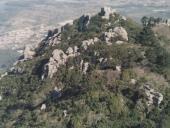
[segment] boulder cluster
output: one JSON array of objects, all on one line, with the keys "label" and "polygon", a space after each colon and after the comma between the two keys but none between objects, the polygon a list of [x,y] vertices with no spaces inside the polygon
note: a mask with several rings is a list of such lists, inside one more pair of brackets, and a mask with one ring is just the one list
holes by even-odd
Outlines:
[{"label": "boulder cluster", "polygon": [[[74,20],[70,20],[59,24],[59,27],[53,30],[49,30],[45,39],[40,42],[36,47],[28,46],[26,46],[24,52],[22,61],[33,59],[38,53],[39,49],[40,51],[42,50],[49,46],[56,46],[56,45],[61,43],[61,33],[66,30],[68,26],[73,25]],[[68,58],[73,57],[79,56],[80,54],[78,46],[72,46],[74,47],[69,47],[64,53],[64,51],[60,49],[56,49],[52,52],[52,56],[49,59],[48,63],[45,64],[43,69],[42,78],[43,79],[47,77],[48,77],[52,78],[54,74],[58,71],[58,69],[61,65],[65,65],[68,59]],[[116,44],[121,44],[128,41],[128,34],[126,30],[122,27],[114,27],[116,28],[109,29],[109,31],[103,33],[103,39],[96,37],[82,41],[81,47],[85,50],[87,50],[90,45],[93,45],[101,40],[105,39],[103,40],[109,45],[113,44],[112,43],[112,39],[117,39]],[[87,14],[85,14],[79,18],[77,23],[79,32],[83,32],[87,30],[91,19],[91,15]],[[102,18],[103,19],[109,20],[111,16],[115,17],[116,10],[113,9],[109,7],[104,7],[99,14]],[[80,69],[84,75],[88,70],[89,66],[89,62],[85,62],[84,60],[81,60],[80,65]],[[17,73],[22,74],[23,70],[14,68],[12,70],[11,68],[11,73]],[[99,59],[100,62],[103,63],[107,61],[106,59]],[[74,69],[74,65],[73,67],[70,67],[70,69]],[[97,55],[99,54],[95,53],[97,57]]]},{"label": "boulder cluster", "polygon": [[44,74],[42,75],[42,79],[43,79],[48,76],[48,77],[52,78],[54,74],[58,71],[58,69],[61,65],[65,65],[67,61],[67,59],[71,57],[75,57],[79,55],[80,53],[78,51],[78,47],[76,46],[72,47],[74,48],[70,47],[68,48],[65,54],[61,49],[55,49],[52,54],[52,55],[49,60],[49,61],[44,67]]},{"label": "boulder cluster", "polygon": [[144,84],[143,89],[147,97],[147,104],[148,106],[153,105],[157,106],[160,105],[160,104],[163,100],[163,95],[160,93],[151,88],[149,85],[145,85]]},{"label": "boulder cluster", "polygon": [[[64,52],[63,50],[59,49],[55,49],[52,54],[47,64],[45,64],[42,76],[42,79],[46,78],[44,77],[48,77],[52,78],[54,74],[58,71],[58,69],[61,65],[65,65],[69,57],[75,57],[81,54],[77,51],[80,49],[76,46],[72,47],[70,47]],[[47,46],[54,46],[60,43],[61,43],[61,33],[66,30],[68,26],[73,24],[73,23],[72,19],[71,21],[60,24],[60,28],[57,28],[53,30],[49,30],[46,38],[37,46],[39,48],[37,49],[42,49],[46,47]],[[112,39],[118,39],[116,43],[119,44],[121,44],[128,41],[128,34],[126,30],[122,27],[116,27],[112,29],[111,28],[108,32],[104,32],[104,42],[105,40],[108,45],[111,45]],[[86,31],[90,22],[91,17],[89,14],[85,14],[87,15],[84,15],[78,19],[78,31],[81,32]],[[114,16],[116,11],[108,7],[103,7],[105,8],[102,8],[100,13],[98,14],[104,19],[109,19],[111,15]],[[94,38],[82,41],[81,47],[85,50],[87,50],[90,45],[93,45],[100,40],[98,37],[94,37]],[[35,50],[29,47],[26,47],[24,51],[24,60],[33,59],[36,53]],[[80,63],[80,69],[85,75],[89,67],[89,63],[82,60]],[[74,67],[69,68],[72,69],[74,69]]]},{"label": "boulder cluster", "polygon": [[128,34],[126,30],[122,27],[116,27],[113,29],[109,29],[109,31],[104,33],[104,39],[108,45],[109,45],[113,44],[110,42],[114,39],[119,40],[115,43],[119,44],[122,44],[124,40],[126,43],[128,40]]},{"label": "boulder cluster", "polygon": [[69,57],[75,57],[81,54],[78,52],[78,49],[80,49],[76,46],[72,47],[74,48],[70,47],[68,48],[66,52],[66,53],[68,56]]},{"label": "boulder cluster", "polygon": [[[61,50],[59,49],[55,49],[52,54],[52,58],[51,56],[49,61],[48,64],[45,65],[45,71],[49,72],[48,73],[48,75],[51,79],[53,77],[54,73],[56,73],[59,67],[59,66],[64,65],[67,60],[68,56]],[[43,80],[44,76],[44,74],[42,77]]]},{"label": "boulder cluster", "polygon": [[[86,31],[90,22],[91,16],[90,14],[86,14],[82,16],[81,16],[79,20],[78,21],[78,31],[81,32]],[[99,14],[102,18],[103,19],[109,20],[110,16],[114,16],[112,17],[116,16],[114,15],[116,12],[116,10],[109,7],[103,7],[105,8],[101,8],[101,12]]]},{"label": "boulder cluster", "polygon": [[86,51],[88,47],[88,46],[93,45],[100,40],[96,37],[92,38],[94,39],[90,39],[82,41],[82,46]]}]

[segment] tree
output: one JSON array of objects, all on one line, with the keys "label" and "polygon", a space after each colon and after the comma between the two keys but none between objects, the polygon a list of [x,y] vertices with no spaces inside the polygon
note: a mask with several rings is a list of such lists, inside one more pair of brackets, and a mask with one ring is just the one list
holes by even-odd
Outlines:
[{"label": "tree", "polygon": [[153,17],[151,17],[149,18],[148,27],[152,27],[155,26],[156,22],[156,19]]},{"label": "tree", "polygon": [[145,16],[144,16],[141,20],[142,23],[145,28],[148,24],[149,20],[149,18]]},{"label": "tree", "polygon": [[154,33],[150,27],[144,27],[143,29],[137,37],[137,41],[142,44],[148,46],[153,46],[158,45],[158,42],[154,34]]}]

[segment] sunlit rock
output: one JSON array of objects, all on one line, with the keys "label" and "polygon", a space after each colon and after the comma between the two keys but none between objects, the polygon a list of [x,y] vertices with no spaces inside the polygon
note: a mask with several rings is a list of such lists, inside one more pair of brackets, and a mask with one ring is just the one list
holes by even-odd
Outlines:
[{"label": "sunlit rock", "polygon": [[63,112],[63,116],[66,117],[67,117],[67,110],[64,110]]},{"label": "sunlit rock", "polygon": [[24,52],[24,60],[33,59],[36,53],[33,48],[34,47],[28,46],[26,46]]},{"label": "sunlit rock", "polygon": [[40,109],[41,111],[46,110],[46,104],[42,104],[41,108]]},{"label": "sunlit rock", "polygon": [[67,59],[67,55],[61,50],[57,49],[53,51],[52,56],[50,59],[48,64],[47,65],[48,71],[48,75],[51,79],[53,77],[54,73],[56,73],[60,65],[64,65]]},{"label": "sunlit rock", "polygon": [[122,68],[121,70],[121,66],[116,66],[116,70],[120,72],[121,72]]},{"label": "sunlit rock", "polygon": [[85,40],[82,42],[82,46],[86,51],[88,47],[88,46],[93,45],[100,40],[96,37],[95,37],[92,39]]},{"label": "sunlit rock", "polygon": [[105,32],[104,31],[103,37],[105,42],[106,40],[107,45],[112,45],[112,40],[116,40],[115,39],[117,40],[118,39],[120,40],[116,41],[116,44],[122,44],[125,42],[123,41],[128,41],[128,34],[126,30],[122,27],[116,27],[113,29],[109,29],[109,31]]},{"label": "sunlit rock", "polygon": [[118,37],[123,41],[128,41],[128,34],[126,30],[122,27],[116,27],[115,26],[114,31],[117,35],[117,37]]},{"label": "sunlit rock", "polygon": [[153,105],[157,106],[160,105],[160,104],[163,100],[163,95],[160,93],[156,91],[148,85],[144,85],[143,87],[143,91],[144,90],[147,97],[146,96],[147,100],[147,104],[148,106]]},{"label": "sunlit rock", "polygon": [[2,101],[2,99],[3,99],[1,95],[0,96],[0,101]]},{"label": "sunlit rock", "polygon": [[125,41],[116,41],[116,44],[120,45],[125,43],[123,42]]},{"label": "sunlit rock", "polygon": [[135,79],[131,79],[130,83],[134,85],[135,85],[137,81]]},{"label": "sunlit rock", "polygon": [[80,53],[78,51],[78,47],[76,46],[72,47],[74,48],[70,47],[68,48],[66,52],[66,53],[68,56],[69,57],[74,57],[80,55]]}]

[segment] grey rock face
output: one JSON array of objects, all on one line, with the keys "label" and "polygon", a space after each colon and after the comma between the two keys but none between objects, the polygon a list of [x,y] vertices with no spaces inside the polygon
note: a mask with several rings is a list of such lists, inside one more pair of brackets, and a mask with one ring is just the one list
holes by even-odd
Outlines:
[{"label": "grey rock face", "polygon": [[109,31],[104,33],[104,40],[106,41],[107,45],[111,45],[112,43],[111,42],[112,38],[114,38],[118,35],[111,29],[109,29]]},{"label": "grey rock face", "polygon": [[72,47],[74,48],[70,47],[68,48],[66,52],[68,54],[66,54],[61,50],[59,49],[55,49],[52,54],[52,57],[50,57],[49,61],[44,67],[44,71],[43,71],[44,73],[42,75],[42,79],[43,79],[48,76],[48,77],[52,78],[54,74],[58,71],[58,69],[61,65],[65,65],[65,62],[66,64],[68,58],[71,57],[75,57],[81,54],[78,51],[78,47],[76,46]]},{"label": "grey rock face", "polygon": [[128,34],[126,30],[122,27],[117,27],[113,29],[115,30],[114,31],[117,35],[122,41],[128,41]]},{"label": "grey rock face", "polygon": [[128,40],[128,34],[126,30],[122,27],[116,27],[113,29],[109,29],[109,31],[104,33],[103,37],[104,35],[104,39],[108,45],[109,45],[113,44],[111,43],[112,39],[116,39],[114,38],[119,39],[119,42],[116,43],[120,43],[120,41],[124,41],[127,42]]},{"label": "grey rock face", "polygon": [[32,58],[34,57],[36,53],[32,47],[28,46],[26,46],[24,52],[24,60],[34,59]]},{"label": "grey rock face", "polygon": [[82,46],[86,51],[88,47],[88,46],[93,45],[100,40],[96,37],[93,38],[95,39],[91,39],[82,41]]},{"label": "grey rock face", "polygon": [[89,63],[88,62],[84,62],[84,60],[81,60],[80,65],[80,70],[84,73],[82,74],[86,74],[89,68]]},{"label": "grey rock face", "polygon": [[144,85],[143,88],[144,91],[147,97],[147,104],[148,106],[153,105],[157,106],[160,105],[160,104],[163,100],[163,95],[161,93],[157,92],[148,85]]},{"label": "grey rock face", "polygon": [[48,65],[47,63],[48,71],[48,75],[51,79],[53,77],[54,73],[56,73],[60,65],[64,65],[67,59],[67,55],[61,50],[57,49],[53,51],[52,56],[50,59]]}]

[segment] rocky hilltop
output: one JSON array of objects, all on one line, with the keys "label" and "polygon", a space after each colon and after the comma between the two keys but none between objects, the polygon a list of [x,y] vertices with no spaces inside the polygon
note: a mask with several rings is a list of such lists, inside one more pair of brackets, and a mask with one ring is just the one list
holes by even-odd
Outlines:
[{"label": "rocky hilltop", "polygon": [[131,19],[120,15],[113,9],[105,6],[98,14],[94,15],[86,14],[75,20],[66,23],[60,27],[53,30],[49,30],[47,36],[36,47],[26,46],[24,53],[9,71],[1,75],[0,86],[0,127],[9,128],[18,128],[22,127],[35,128],[113,128],[169,128],[170,110],[169,104],[170,96],[169,80],[170,82],[169,59],[170,55],[168,50],[162,44],[168,43],[168,39],[152,31],[154,26],[140,26]]}]

